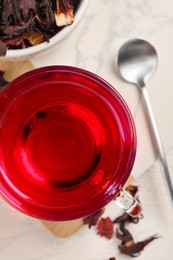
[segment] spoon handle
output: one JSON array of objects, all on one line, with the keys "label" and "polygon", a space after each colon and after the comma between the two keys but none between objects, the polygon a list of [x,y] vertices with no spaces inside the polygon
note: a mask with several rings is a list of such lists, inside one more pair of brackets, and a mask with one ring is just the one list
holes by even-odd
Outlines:
[{"label": "spoon handle", "polygon": [[159,133],[154,116],[150,101],[147,89],[144,85],[143,87],[140,88],[142,93],[144,105],[145,105],[146,111],[148,115],[149,122],[151,127],[151,130],[153,135],[153,139],[155,144],[156,152],[157,152],[160,163],[161,168],[165,182],[171,202],[173,202],[173,191],[171,179],[169,171],[165,154],[161,141],[159,134]]}]

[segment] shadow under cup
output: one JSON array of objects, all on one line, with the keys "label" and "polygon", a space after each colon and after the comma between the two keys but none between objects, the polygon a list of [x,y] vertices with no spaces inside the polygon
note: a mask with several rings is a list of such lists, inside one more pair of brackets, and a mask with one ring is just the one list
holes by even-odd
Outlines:
[{"label": "shadow under cup", "polygon": [[130,174],[134,161],[136,150],[136,134],[133,120],[129,109],[119,93],[100,77],[88,71],[73,67],[65,66],[51,66],[37,69],[24,74],[10,83],[0,92],[0,193],[5,200],[18,210],[26,214],[40,219],[61,221],[79,218],[90,215],[103,207],[118,195]]}]

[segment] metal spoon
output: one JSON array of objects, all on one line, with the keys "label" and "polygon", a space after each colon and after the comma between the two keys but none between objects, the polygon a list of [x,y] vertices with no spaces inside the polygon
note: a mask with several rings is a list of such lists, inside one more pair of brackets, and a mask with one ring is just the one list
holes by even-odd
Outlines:
[{"label": "metal spoon", "polygon": [[158,63],[158,59],[156,51],[153,46],[149,43],[143,40],[139,39],[135,39],[127,42],[121,47],[119,51],[117,63],[120,74],[125,80],[138,86],[141,92],[151,128],[152,136],[153,134],[153,139],[158,157],[160,162],[161,168],[165,181],[166,186],[168,191],[171,203],[173,202],[173,189],[172,185],[169,171],[164,150],[160,138],[158,130],[150,102],[149,96],[145,85],[151,77],[155,71]]}]

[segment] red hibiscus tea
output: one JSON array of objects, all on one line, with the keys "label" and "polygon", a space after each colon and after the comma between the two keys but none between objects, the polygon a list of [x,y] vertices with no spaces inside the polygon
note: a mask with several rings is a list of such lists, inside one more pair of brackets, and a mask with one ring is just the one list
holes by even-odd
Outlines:
[{"label": "red hibiscus tea", "polygon": [[34,70],[19,77],[0,92],[0,113],[1,117],[0,126],[0,193],[5,200],[17,209],[24,213],[37,218],[51,220],[66,220],[78,218],[89,215],[103,207],[117,195],[129,176],[134,161],[136,148],[136,138],[133,120],[127,106],[121,97],[109,84],[99,77],[85,70],[66,66],[52,66]]}]

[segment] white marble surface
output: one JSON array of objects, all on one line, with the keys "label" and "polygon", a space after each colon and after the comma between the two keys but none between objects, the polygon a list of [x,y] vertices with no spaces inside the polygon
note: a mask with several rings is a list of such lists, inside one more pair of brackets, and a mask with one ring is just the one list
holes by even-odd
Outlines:
[{"label": "white marble surface", "polygon": [[[170,170],[173,178],[173,80],[172,73],[173,19],[173,2],[168,0],[90,0],[86,13],[81,22],[69,36],[52,49],[32,59],[33,64],[37,67],[56,64],[63,64],[81,67],[96,73],[111,83],[123,96],[130,108],[135,119],[138,141],[138,148],[136,160],[132,174],[138,178],[137,183],[140,187],[139,195],[143,206],[144,218],[136,225],[129,225],[136,242],[156,233],[163,237],[147,246],[138,259],[143,260],[150,259],[165,260],[172,259],[173,253],[173,213],[169,203],[158,163],[155,157],[152,143],[139,92],[137,88],[121,80],[114,66],[119,47],[127,40],[134,38],[140,38],[148,40],[156,47],[159,57],[159,67],[147,86],[163,143],[166,151]],[[96,235],[95,229],[89,230],[85,227],[69,238],[61,239],[56,237],[43,228],[39,221],[23,215],[10,207],[4,201],[0,200],[0,260],[9,260],[13,259],[24,260],[53,260],[57,259],[66,260],[106,260],[115,255],[117,260],[129,259],[117,251],[118,239],[107,240]],[[121,211],[111,202],[106,209],[105,215],[118,216]]]}]

